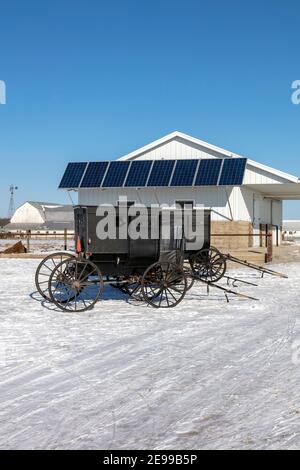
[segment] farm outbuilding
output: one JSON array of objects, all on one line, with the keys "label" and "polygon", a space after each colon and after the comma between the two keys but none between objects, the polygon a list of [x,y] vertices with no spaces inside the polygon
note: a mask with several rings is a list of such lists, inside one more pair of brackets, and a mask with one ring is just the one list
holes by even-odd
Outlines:
[{"label": "farm outbuilding", "polygon": [[[300,186],[298,177],[286,173],[177,131],[128,154],[113,162],[92,162],[69,164],[60,186],[65,189],[78,191],[78,201],[79,205],[95,206],[106,203],[116,204],[120,195],[127,197],[128,201],[147,205],[161,203],[172,205],[181,204],[185,202],[202,205],[211,211],[211,233],[216,235],[214,243],[221,248],[237,249],[261,245],[265,231],[272,231],[273,244],[280,244],[282,235],[282,201],[288,199],[300,199]],[[139,168],[134,166],[136,161],[148,161]],[[228,236],[228,234],[243,235],[249,234],[249,236]],[[164,176],[169,172],[169,177],[163,182]],[[157,161],[166,161],[162,165]],[[253,234],[262,235],[253,238]],[[143,181],[143,171],[146,175]],[[134,177],[135,172],[140,175]]]},{"label": "farm outbuilding", "polygon": [[42,202],[27,201],[18,208],[16,210],[8,225],[4,226],[6,231],[17,233],[31,231],[31,233],[46,233],[58,235],[60,234],[64,234],[64,230],[68,230],[70,232],[74,232],[74,212],[72,206],[52,203]]},{"label": "farm outbuilding", "polygon": [[300,220],[283,220],[283,229],[282,227],[283,233],[283,239],[287,241],[292,241],[298,244],[300,243]]}]

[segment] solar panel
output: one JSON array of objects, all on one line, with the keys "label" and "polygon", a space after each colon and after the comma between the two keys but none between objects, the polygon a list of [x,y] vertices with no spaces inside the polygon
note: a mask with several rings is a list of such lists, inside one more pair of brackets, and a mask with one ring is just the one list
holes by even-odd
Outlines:
[{"label": "solar panel", "polygon": [[221,176],[219,181],[219,185],[240,185],[243,183],[243,179],[245,171],[246,164],[247,158],[231,158],[229,159],[224,159],[224,161]]},{"label": "solar panel", "polygon": [[192,186],[196,171],[199,160],[178,160],[172,177],[171,186]]},{"label": "solar panel", "polygon": [[111,162],[107,173],[103,182],[102,187],[122,187],[128,170],[129,166],[131,162],[127,161],[115,161]]},{"label": "solar panel", "polygon": [[108,166],[109,162],[92,162],[90,163],[89,163],[81,185],[82,188],[96,188],[100,187],[106,170]]},{"label": "solar panel", "polygon": [[130,169],[125,182],[125,186],[128,187],[138,187],[145,186],[147,182],[148,177],[152,162],[151,160],[137,160],[133,162],[132,161]]},{"label": "solar panel", "polygon": [[67,189],[76,188],[79,186],[87,164],[86,162],[77,162],[73,163],[69,163],[66,169],[60,184],[59,188]]},{"label": "solar panel", "polygon": [[171,177],[175,162],[175,160],[155,160],[152,169],[147,185],[148,186],[168,186]]},{"label": "solar panel", "polygon": [[222,161],[222,159],[201,159],[197,175],[195,181],[195,186],[216,185],[218,184],[218,180]]}]

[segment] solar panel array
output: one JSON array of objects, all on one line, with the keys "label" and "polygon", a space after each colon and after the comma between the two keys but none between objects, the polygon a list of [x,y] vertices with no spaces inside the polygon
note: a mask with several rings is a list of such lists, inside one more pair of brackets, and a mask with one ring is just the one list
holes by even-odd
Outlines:
[{"label": "solar panel array", "polygon": [[100,162],[80,163],[69,163],[66,170],[59,187],[65,189],[88,188],[154,187],[179,187],[222,185],[234,186],[241,185],[243,182],[247,159],[245,158],[227,158],[225,159],[206,159],[166,160],[148,160]]}]

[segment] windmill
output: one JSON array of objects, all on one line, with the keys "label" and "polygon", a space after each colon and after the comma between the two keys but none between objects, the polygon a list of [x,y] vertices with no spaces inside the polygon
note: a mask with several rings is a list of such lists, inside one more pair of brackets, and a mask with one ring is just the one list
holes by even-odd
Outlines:
[{"label": "windmill", "polygon": [[8,213],[8,218],[11,219],[15,211],[15,207],[14,196],[15,191],[19,189],[17,188],[19,187],[12,185],[9,187],[10,195],[10,199]]}]

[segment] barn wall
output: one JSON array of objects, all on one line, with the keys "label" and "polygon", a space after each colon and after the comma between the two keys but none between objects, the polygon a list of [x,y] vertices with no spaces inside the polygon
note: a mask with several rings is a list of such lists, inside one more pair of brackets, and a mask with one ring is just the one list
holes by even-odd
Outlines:
[{"label": "barn wall", "polygon": [[272,224],[280,226],[282,225],[282,201],[265,198],[261,194],[257,193],[255,195],[255,206],[254,225],[257,229],[259,226],[259,224]]},{"label": "barn wall", "polygon": [[226,189],[222,187],[217,187],[207,188],[164,188],[158,189],[142,188],[138,190],[128,189],[122,189],[122,191],[115,189],[101,190],[79,189],[79,204],[86,205],[97,205],[109,203],[115,205],[120,195],[127,196],[128,200],[147,205],[154,204],[166,204],[173,206],[176,200],[192,200],[195,204],[202,205],[212,210],[212,220],[218,221],[219,220],[240,220],[251,221],[249,201],[249,193],[252,195],[251,191],[245,189],[242,193],[240,188]]},{"label": "barn wall", "polygon": [[222,158],[225,156],[222,154],[217,152],[185,140],[181,138],[177,137],[156,147],[137,156],[135,159],[144,159],[142,160],[151,159],[155,160],[158,159],[180,159],[203,158],[212,158],[217,157]]},{"label": "barn wall", "polygon": [[[243,186],[225,189],[224,187],[186,188],[159,188],[155,190],[150,188],[142,188],[138,190],[132,189],[107,189],[103,190],[89,189],[79,189],[79,204],[84,205],[116,204],[120,195],[127,196],[128,201],[133,201],[147,205],[154,204],[166,204],[173,206],[176,200],[192,200],[196,204],[202,204],[207,208],[212,210],[212,222],[222,222],[222,229],[214,227],[220,233],[241,233],[248,233],[252,232],[252,225],[255,233],[259,233],[259,228],[260,224],[274,224],[280,227],[282,224],[282,205],[281,201],[272,201],[263,197],[261,193],[256,193],[252,190]],[[253,245],[256,246],[259,244],[259,238],[254,236]],[[231,221],[236,222],[241,221],[247,224],[240,224],[240,227],[232,223],[228,225]],[[244,242],[236,242],[238,248],[241,245],[246,246]],[[249,243],[246,237],[242,239]]]},{"label": "barn wall", "polygon": [[34,224],[37,223],[44,223],[44,220],[38,209],[28,203],[25,203],[20,207],[16,210],[11,220],[11,223],[20,224],[29,222]]},{"label": "barn wall", "polygon": [[[254,233],[259,234],[260,224],[269,224],[278,226],[279,230],[278,239],[279,245],[281,241],[282,213],[282,200],[274,200],[266,198],[260,193],[255,193],[254,219],[253,224],[254,229]],[[273,232],[273,243],[276,244],[276,230],[274,227]],[[255,236],[255,241],[254,245],[258,246],[259,242],[259,238]]]}]

